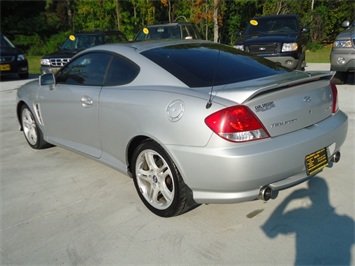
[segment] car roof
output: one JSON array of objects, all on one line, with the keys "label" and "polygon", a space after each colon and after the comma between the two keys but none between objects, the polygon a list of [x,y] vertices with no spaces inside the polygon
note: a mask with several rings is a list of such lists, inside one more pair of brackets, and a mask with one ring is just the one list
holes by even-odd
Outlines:
[{"label": "car roof", "polygon": [[289,17],[298,18],[298,15],[294,14],[281,14],[277,15],[273,15],[259,16],[254,16],[253,19],[261,19],[259,18],[263,19],[266,18],[264,19],[268,18],[272,19],[277,18],[285,18]]},{"label": "car roof", "polygon": [[154,27],[171,26],[186,25],[193,25],[193,23],[185,22],[171,22],[173,23],[169,23],[153,24],[145,26],[146,27]]},{"label": "car roof", "polygon": [[141,52],[155,48],[167,47],[168,46],[183,44],[188,44],[188,43],[192,44],[203,43],[215,43],[211,41],[207,41],[198,39],[189,40],[179,39],[167,39],[163,40],[149,40],[142,42],[136,42],[108,44],[98,46],[90,48],[88,49],[93,50],[96,48],[106,48],[110,50],[115,50],[119,47],[125,49],[125,47],[130,49],[134,49],[135,51],[140,53]]},{"label": "car roof", "polygon": [[73,34],[76,35],[89,35],[106,34],[114,34],[121,33],[122,35],[122,32],[118,30],[113,30],[101,31],[97,30],[99,31],[89,31],[77,32]]},{"label": "car roof", "polygon": [[88,48],[83,51],[79,53],[74,57],[79,56],[83,53],[89,52],[102,51],[118,53],[131,59],[135,58],[141,53],[152,49],[170,46],[184,44],[199,44],[205,43],[218,44],[211,41],[207,41],[198,39],[189,40],[179,39],[168,39],[164,40],[149,40],[142,42],[113,43],[100,45]]}]

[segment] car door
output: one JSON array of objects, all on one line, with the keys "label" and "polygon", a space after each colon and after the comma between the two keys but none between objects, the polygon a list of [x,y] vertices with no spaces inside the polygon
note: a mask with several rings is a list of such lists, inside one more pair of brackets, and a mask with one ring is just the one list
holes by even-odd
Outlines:
[{"label": "car door", "polygon": [[98,103],[99,97],[107,67],[111,57],[109,53],[96,53],[87,53],[75,59],[64,67],[56,76],[56,83],[48,86],[41,86],[39,93],[40,110],[46,133],[51,142],[64,146],[97,158],[101,157],[101,150],[98,121]]}]

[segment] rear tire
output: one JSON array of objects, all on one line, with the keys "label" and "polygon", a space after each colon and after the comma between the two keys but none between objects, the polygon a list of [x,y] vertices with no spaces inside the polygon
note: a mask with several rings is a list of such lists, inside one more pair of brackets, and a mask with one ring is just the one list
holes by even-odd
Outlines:
[{"label": "rear tire", "polygon": [[337,71],[332,80],[335,84],[342,84],[346,83],[348,75],[348,73],[346,72],[341,72]]},{"label": "rear tire", "polygon": [[131,163],[132,173],[135,186],[140,198],[148,209],[157,215],[163,217],[171,217],[181,214],[187,210],[189,203],[192,199],[189,189],[184,182],[177,168],[171,158],[159,144],[151,140],[147,140],[140,144],[134,152]]},{"label": "rear tire", "polygon": [[42,132],[39,127],[31,111],[28,106],[24,105],[23,105],[21,109],[21,124],[24,135],[29,145],[34,149],[42,149],[50,147],[51,145],[44,140]]}]

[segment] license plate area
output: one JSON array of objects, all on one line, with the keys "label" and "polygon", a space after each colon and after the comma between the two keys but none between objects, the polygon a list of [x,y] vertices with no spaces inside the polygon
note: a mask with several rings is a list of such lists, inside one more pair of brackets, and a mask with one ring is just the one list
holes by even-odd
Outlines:
[{"label": "license plate area", "polygon": [[318,172],[328,165],[328,159],[327,152],[326,148],[323,148],[306,156],[305,159],[306,170],[308,175],[312,175]]},{"label": "license plate area", "polygon": [[3,71],[10,71],[11,69],[10,65],[8,64],[3,64],[5,65],[0,65],[0,70]]}]

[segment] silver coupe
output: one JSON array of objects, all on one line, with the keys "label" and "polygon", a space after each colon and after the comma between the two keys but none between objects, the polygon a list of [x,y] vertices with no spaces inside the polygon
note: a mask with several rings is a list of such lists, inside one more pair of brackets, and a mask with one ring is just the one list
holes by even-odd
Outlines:
[{"label": "silver coupe", "polygon": [[16,110],[21,129],[29,145],[36,150],[56,145],[70,149],[106,164],[132,177],[139,197],[151,212],[163,217],[169,217],[181,214],[203,203],[233,203],[258,199],[266,200],[276,197],[279,190],[294,186],[310,178],[340,159],[340,149],[347,135],[348,117],[339,109],[336,86],[330,82],[333,72],[312,72],[292,71],[263,58],[250,55],[229,46],[198,40],[172,40],[96,46],[78,54],[56,74],[45,74],[18,89]]}]

